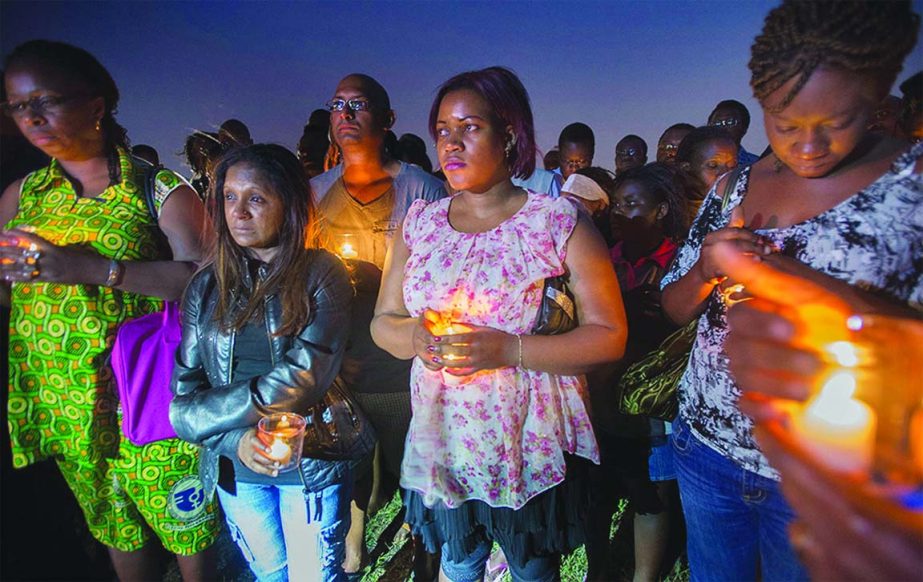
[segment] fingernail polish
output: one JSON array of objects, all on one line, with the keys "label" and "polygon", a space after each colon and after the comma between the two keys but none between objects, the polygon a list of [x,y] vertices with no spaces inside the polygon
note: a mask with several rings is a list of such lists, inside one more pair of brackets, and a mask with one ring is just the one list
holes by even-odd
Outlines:
[{"label": "fingernail polish", "polygon": [[431,345],[426,348],[428,353],[435,353],[435,346],[434,346]]},{"label": "fingernail polish", "polygon": [[441,364],[441,358],[440,358],[437,356],[433,356],[431,359],[432,362],[436,364]]},{"label": "fingernail polish", "polygon": [[441,342],[442,340],[442,338],[438,336],[435,336],[433,339],[434,342],[437,343]]}]

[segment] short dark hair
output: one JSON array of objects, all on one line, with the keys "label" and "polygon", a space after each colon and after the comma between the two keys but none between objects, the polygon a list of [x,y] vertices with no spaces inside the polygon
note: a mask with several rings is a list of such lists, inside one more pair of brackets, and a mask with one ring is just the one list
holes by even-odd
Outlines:
[{"label": "short dark hair", "polygon": [[595,137],[593,131],[587,124],[576,122],[568,125],[562,130],[559,136],[558,143],[559,151],[565,143],[569,143],[582,144],[588,146],[591,151],[595,150]]},{"label": "short dark hair", "polygon": [[730,99],[728,100],[723,100],[717,104],[708,117],[708,121],[710,124],[717,111],[721,109],[735,109],[740,113],[744,132],[749,128],[751,119],[749,111],[745,105],[737,100]]},{"label": "short dark hair", "polygon": [[436,140],[436,126],[439,108],[446,95],[454,91],[467,89],[473,91],[486,100],[494,116],[501,126],[510,126],[516,142],[509,156],[510,172],[513,177],[525,179],[534,174],[536,163],[536,149],[533,117],[529,95],[519,78],[511,70],[504,67],[496,66],[480,70],[461,73],[451,78],[439,87],[429,114],[429,125],[431,136]]},{"label": "short dark hair", "polygon": [[137,144],[132,147],[131,150],[132,155],[148,161],[155,166],[160,164],[160,159],[157,150],[152,146],[145,144]]},{"label": "short dark hair", "polygon": [[670,126],[663,131],[660,137],[661,140],[665,134],[673,130],[684,130],[691,131],[696,128],[694,125],[683,122],[679,122],[681,123],[676,123]]},{"label": "short dark hair", "polygon": [[640,141],[643,155],[646,157],[648,152],[648,146],[645,140],[639,136],[635,134],[628,134],[622,138],[617,142],[616,147],[623,142],[630,139],[633,140]]},{"label": "short dark hair", "polygon": [[697,154],[700,147],[704,144],[711,141],[722,139],[730,141],[736,144],[735,140],[723,127],[711,126],[703,126],[694,129],[684,137],[677,150],[675,161],[677,164],[693,162],[693,157]]},{"label": "short dark hair", "polygon": [[432,171],[432,163],[427,154],[425,141],[420,137],[412,133],[405,133],[398,139],[401,155],[401,160],[405,162],[416,164],[430,174]]},{"label": "short dark hair", "polygon": [[249,129],[246,124],[239,120],[231,118],[227,120],[220,125],[219,130],[219,136],[227,136],[235,143],[232,145],[241,146],[251,145],[253,143]]}]

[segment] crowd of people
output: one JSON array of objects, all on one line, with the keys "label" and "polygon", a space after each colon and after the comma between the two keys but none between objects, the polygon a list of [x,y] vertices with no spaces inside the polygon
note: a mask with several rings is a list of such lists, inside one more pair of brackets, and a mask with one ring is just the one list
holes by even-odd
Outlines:
[{"label": "crowd of people", "polygon": [[[12,463],[18,468],[53,459],[121,581],[156,578],[159,544],[175,555],[185,581],[216,578],[214,542],[225,526],[258,580],[359,580],[368,567],[365,524],[399,490],[414,554],[414,579],[469,582],[508,568],[513,580],[559,580],[562,556],[585,544],[588,581],[610,577],[609,535],[619,500],[628,499],[633,522],[634,580],[657,580],[672,566],[669,540],[683,536],[692,580],[912,577],[923,568],[923,532],[918,507],[884,515],[855,501],[856,475],[836,477],[774,430],[787,401],[809,399],[818,346],[795,341],[793,330],[812,326],[808,305],[825,304],[848,314],[888,314],[918,325],[923,289],[923,71],[907,76],[900,97],[888,95],[917,39],[919,19],[907,1],[883,3],[785,1],[769,13],[748,62],[770,145],[759,157],[742,148],[751,114],[738,100],[722,100],[699,126],[684,119],[665,128],[651,163],[644,139],[626,134],[615,147],[613,172],[597,164],[594,130],[580,121],[564,126],[555,147],[540,157],[528,91],[513,71],[498,66],[457,74],[437,88],[427,122],[438,160],[433,164],[419,135],[394,133],[397,116],[385,87],[367,74],[348,74],[333,89],[325,108],[312,112],[295,149],[254,142],[247,125],[235,119],[188,136],[181,151],[192,173],[188,180],[165,168],[151,146],[132,145],[114,116],[120,99],[117,84],[94,56],[69,44],[36,39],[16,47],[4,64],[4,111],[46,159],[5,185],[0,202],[0,269],[10,305],[8,418]],[[125,437],[108,355],[120,324],[179,301],[182,337],[175,359],[169,417],[177,436],[140,445]],[[317,426],[334,421],[311,411],[330,399],[359,407],[338,431],[373,426],[378,445],[363,456],[317,454],[318,428],[307,428],[302,459],[287,471],[257,425],[277,412],[306,418]],[[682,329],[691,330],[688,363],[675,387],[679,413],[671,419],[633,414],[621,407],[620,379]],[[818,507],[836,514],[832,528]]]}]

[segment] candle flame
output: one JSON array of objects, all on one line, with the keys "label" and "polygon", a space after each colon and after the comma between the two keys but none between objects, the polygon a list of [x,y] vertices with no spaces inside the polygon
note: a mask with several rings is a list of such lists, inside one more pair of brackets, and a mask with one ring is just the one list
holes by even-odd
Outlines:
[{"label": "candle flame", "polygon": [[852,398],[856,390],[856,380],[854,374],[846,369],[834,373],[828,378],[817,397],[807,406],[806,413],[814,416],[834,425],[847,425],[853,423],[861,411],[861,404]]},{"label": "candle flame", "polygon": [[859,363],[859,352],[857,348],[853,343],[846,341],[837,341],[827,345],[827,350],[834,358],[838,365],[849,368],[856,367]]}]

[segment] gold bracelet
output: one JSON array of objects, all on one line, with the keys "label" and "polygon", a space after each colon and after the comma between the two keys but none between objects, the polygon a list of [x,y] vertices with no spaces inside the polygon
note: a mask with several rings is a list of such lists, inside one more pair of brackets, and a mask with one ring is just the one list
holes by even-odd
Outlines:
[{"label": "gold bracelet", "polygon": [[523,369],[523,345],[522,334],[517,334],[518,346],[518,367]]},{"label": "gold bracelet", "polygon": [[106,287],[114,287],[120,284],[123,278],[125,270],[125,267],[123,263],[115,259],[110,259],[108,274],[105,284]]}]

